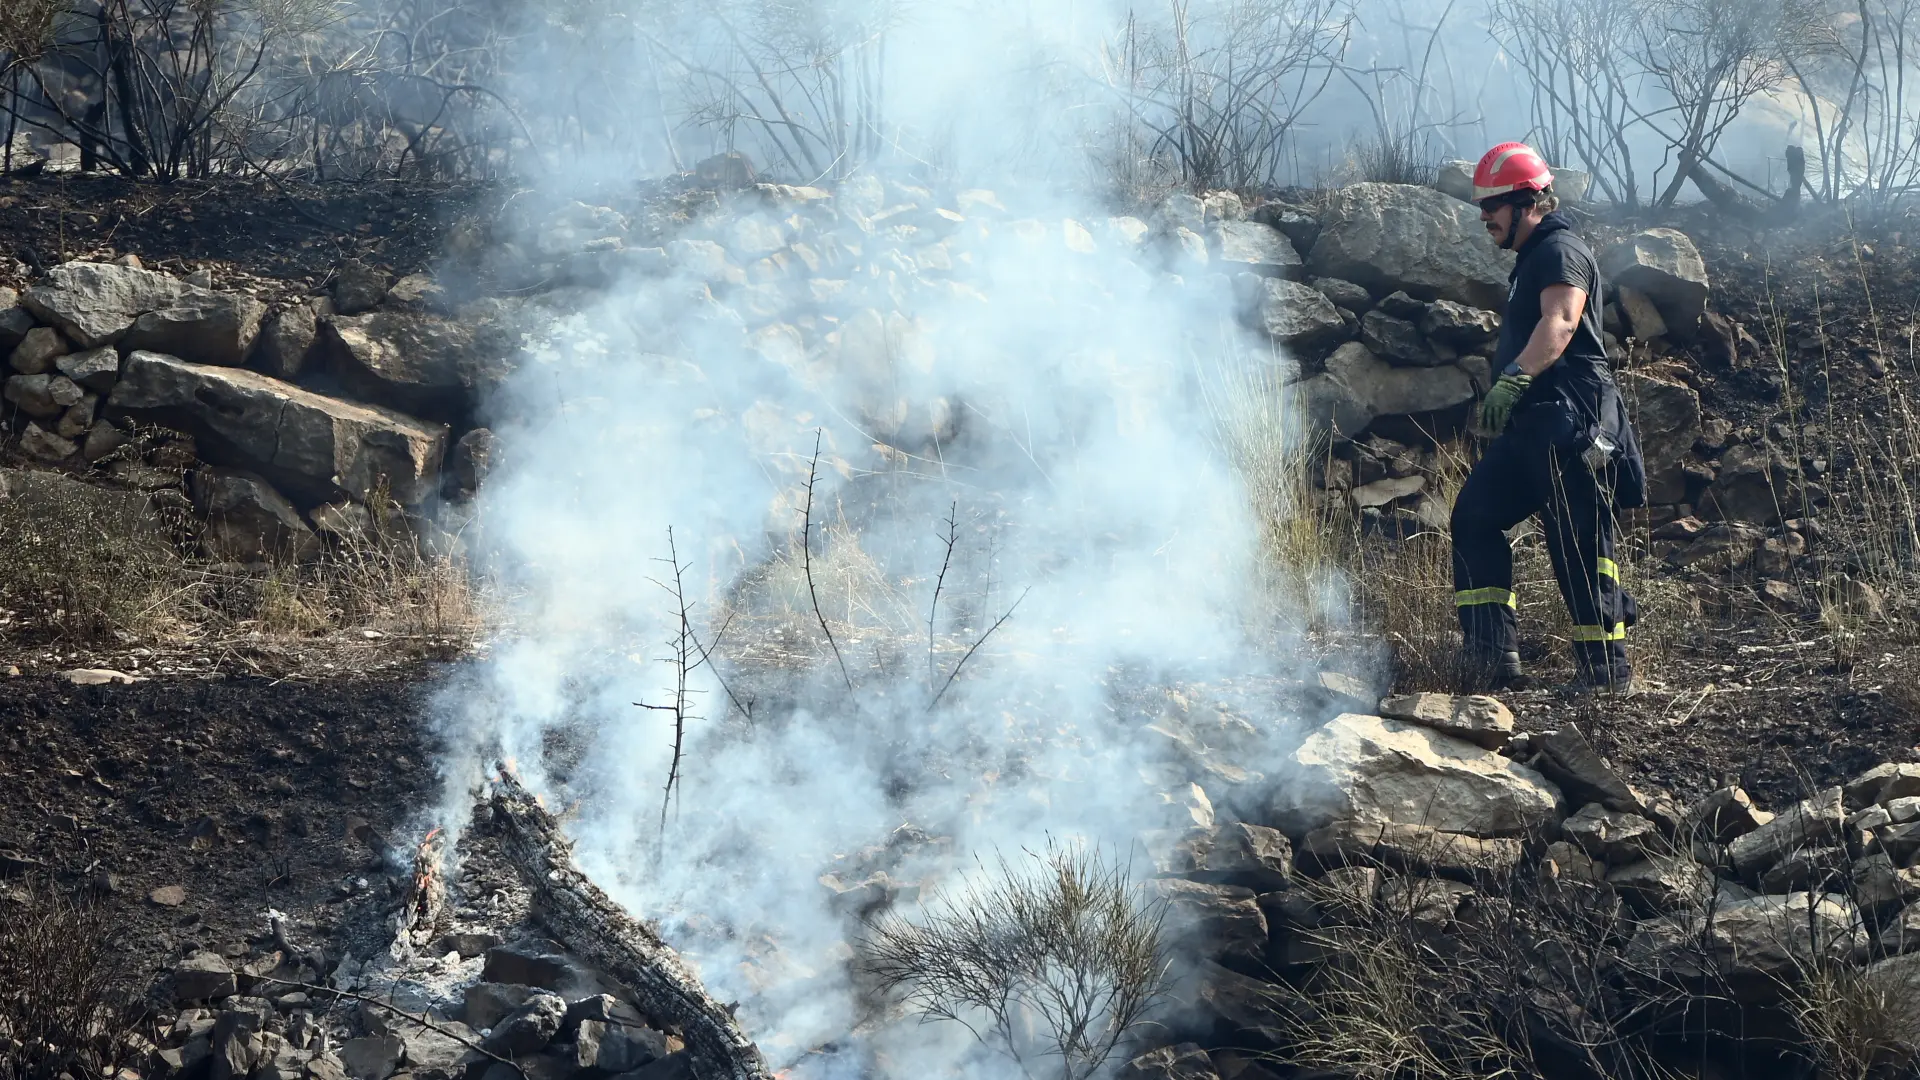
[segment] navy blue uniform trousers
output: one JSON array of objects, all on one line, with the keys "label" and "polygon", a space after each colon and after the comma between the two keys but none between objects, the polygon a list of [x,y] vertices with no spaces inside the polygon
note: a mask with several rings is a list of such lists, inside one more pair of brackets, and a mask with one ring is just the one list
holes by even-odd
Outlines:
[{"label": "navy blue uniform trousers", "polygon": [[1517,597],[1513,590],[1513,556],[1505,531],[1538,513],[1558,586],[1571,616],[1574,656],[1583,679],[1593,682],[1623,682],[1630,674],[1625,648],[1626,632],[1636,619],[1635,603],[1622,587],[1614,558],[1615,526],[1613,500],[1607,472],[1596,474],[1574,453],[1563,449],[1554,408],[1518,411],[1508,429],[1492,441],[1457,497],[1451,519],[1456,604],[1467,651],[1496,654],[1517,650]]}]

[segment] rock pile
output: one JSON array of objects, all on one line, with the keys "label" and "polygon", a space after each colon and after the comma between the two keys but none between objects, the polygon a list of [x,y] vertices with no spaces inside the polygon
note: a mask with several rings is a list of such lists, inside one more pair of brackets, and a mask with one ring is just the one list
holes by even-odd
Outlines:
[{"label": "rock pile", "polygon": [[[345,376],[309,370],[317,327],[333,325],[328,298],[274,312],[246,292],[223,292],[142,267],[130,259],[112,263],[72,262],[55,267],[23,293],[0,295],[0,342],[11,366],[3,394],[17,409],[21,450],[48,463],[101,473],[122,485],[191,502],[206,522],[211,555],[249,561],[266,555],[306,557],[319,550],[321,522],[342,516],[328,507],[362,505],[379,492],[409,507],[436,497],[449,434],[447,424],[396,410],[425,403],[379,387],[351,398],[328,390]],[[406,370],[421,382],[444,373],[421,360]]]},{"label": "rock pile", "polygon": [[[1124,1074],[1141,1078],[1271,1077],[1260,1056],[1296,1049],[1331,1004],[1316,999],[1317,972],[1370,939],[1342,927],[1412,926],[1440,957],[1504,926],[1528,926],[1527,949],[1558,949],[1537,909],[1550,902],[1605,914],[1602,965],[1614,987],[1644,1011],[1679,986],[1674,1016],[1718,994],[1750,1007],[1777,1006],[1820,963],[1837,964],[1889,992],[1920,1018],[1920,765],[1886,765],[1774,813],[1760,808],[1738,787],[1723,788],[1688,806],[1626,784],[1574,728],[1516,736],[1512,713],[1492,698],[1420,694],[1386,698],[1373,715],[1340,714],[1306,738],[1265,814],[1145,837],[1180,955],[1170,1026],[1177,1042],[1134,1059]],[[1540,1008],[1566,1010],[1572,1002],[1542,999]],[[1543,996],[1553,978],[1533,982]]]},{"label": "rock pile", "polygon": [[200,1075],[257,1080],[435,1080],[622,1077],[631,1080],[690,1080],[692,1074],[680,1039],[644,1017],[616,985],[551,943],[534,938],[501,945],[489,935],[453,934],[432,945],[451,964],[482,964],[478,980],[465,985],[458,1002],[439,1007],[428,1001],[335,995],[303,959],[272,950],[232,958],[213,952],[198,952],[177,964],[165,989],[175,1009],[160,1025],[161,1038],[139,1065],[148,1076]]}]

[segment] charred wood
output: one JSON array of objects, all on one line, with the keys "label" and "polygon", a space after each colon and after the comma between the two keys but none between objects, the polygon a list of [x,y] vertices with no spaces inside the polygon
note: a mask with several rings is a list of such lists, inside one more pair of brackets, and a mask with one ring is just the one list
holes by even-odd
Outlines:
[{"label": "charred wood", "polygon": [[573,865],[569,844],[558,822],[503,766],[494,784],[491,804],[494,820],[502,830],[508,855],[535,893],[537,917],[561,944],[590,964],[621,981],[633,991],[635,1004],[655,1022],[679,1030],[700,1080],[773,1080],[763,1057],[727,1008],[713,998],[679,957],[652,929],[626,912]]}]

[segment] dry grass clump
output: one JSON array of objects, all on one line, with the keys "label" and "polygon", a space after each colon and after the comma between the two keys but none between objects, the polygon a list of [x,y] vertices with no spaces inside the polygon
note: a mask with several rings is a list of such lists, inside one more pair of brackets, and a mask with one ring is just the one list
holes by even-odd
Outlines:
[{"label": "dry grass clump", "polygon": [[0,504],[0,634],[33,641],[94,641],[119,632],[142,636],[167,632],[195,616],[188,564],[168,538],[163,522],[145,506],[143,498],[74,483],[56,474],[8,473],[8,490]]},{"label": "dry grass clump", "polygon": [[1867,1080],[1914,1075],[1920,1068],[1920,965],[1866,971],[1835,963],[1809,965],[1788,993],[1788,1006],[1795,1025],[1819,1067],[1820,1075],[1834,1080]]},{"label": "dry grass clump", "polygon": [[425,551],[406,520],[390,502],[355,535],[335,538],[319,558],[306,563],[270,561],[245,566],[207,561],[198,554],[196,524],[188,507],[139,493],[96,487],[57,473],[8,472],[8,490],[0,500],[0,639],[20,644],[193,643],[253,633],[275,638],[301,638],[364,627],[417,638],[464,640],[478,631],[482,620],[480,598],[463,559]]},{"label": "dry grass clump", "polygon": [[961,1023],[985,1045],[1008,1055],[1025,1075],[1080,1080],[1098,1074],[1117,1046],[1137,1027],[1160,996],[1165,969],[1160,938],[1163,907],[1145,901],[1123,866],[1109,865],[1097,850],[1076,846],[1054,846],[1018,864],[1001,857],[996,875],[980,877],[938,898],[914,920],[892,912],[884,914],[864,939],[862,966],[887,991],[900,993],[926,1017]]}]

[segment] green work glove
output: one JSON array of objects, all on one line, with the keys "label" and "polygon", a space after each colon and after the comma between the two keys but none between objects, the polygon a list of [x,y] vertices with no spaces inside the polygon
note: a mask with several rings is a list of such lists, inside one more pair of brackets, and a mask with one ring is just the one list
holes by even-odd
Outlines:
[{"label": "green work glove", "polygon": [[1499,435],[1506,427],[1514,409],[1531,384],[1531,377],[1523,374],[1501,375],[1487,394],[1480,407],[1480,424],[1482,433],[1490,438]]}]

